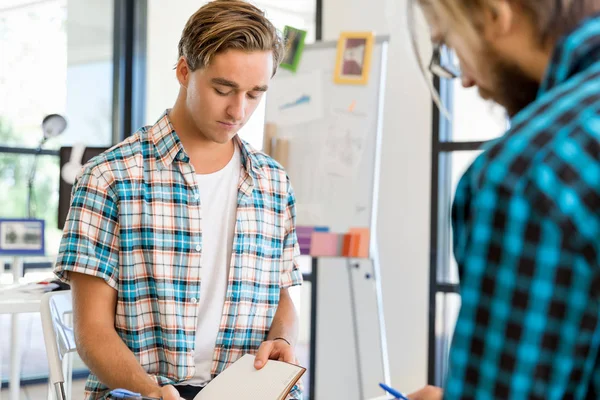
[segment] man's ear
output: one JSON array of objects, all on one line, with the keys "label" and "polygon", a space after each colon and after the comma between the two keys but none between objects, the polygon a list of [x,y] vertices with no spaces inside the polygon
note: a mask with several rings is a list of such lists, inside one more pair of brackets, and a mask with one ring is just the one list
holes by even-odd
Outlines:
[{"label": "man's ear", "polygon": [[181,56],[178,61],[175,69],[176,71],[176,75],[177,79],[182,87],[187,88],[189,81],[190,74],[191,72],[189,66],[185,57]]},{"label": "man's ear", "polygon": [[489,40],[499,39],[511,33],[515,26],[516,21],[515,16],[514,3],[506,0],[491,0],[483,12],[484,19],[483,24],[486,39]]}]

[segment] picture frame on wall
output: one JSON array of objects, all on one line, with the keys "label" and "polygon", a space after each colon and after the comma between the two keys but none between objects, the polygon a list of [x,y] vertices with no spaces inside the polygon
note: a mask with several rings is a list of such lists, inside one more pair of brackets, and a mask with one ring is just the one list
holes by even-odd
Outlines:
[{"label": "picture frame on wall", "polygon": [[296,72],[301,59],[305,44],[305,42],[307,31],[285,25],[283,34],[286,44],[284,57],[280,65],[281,68],[289,70],[295,73]]},{"label": "picture frame on wall", "polygon": [[0,218],[0,255],[20,255],[24,256],[45,255],[45,221],[40,219],[4,219]]},{"label": "picture frame on wall", "polygon": [[342,32],[338,40],[336,63],[334,77],[334,82],[340,84],[347,84],[366,85],[368,82],[371,64],[371,59],[375,37],[374,32]]}]

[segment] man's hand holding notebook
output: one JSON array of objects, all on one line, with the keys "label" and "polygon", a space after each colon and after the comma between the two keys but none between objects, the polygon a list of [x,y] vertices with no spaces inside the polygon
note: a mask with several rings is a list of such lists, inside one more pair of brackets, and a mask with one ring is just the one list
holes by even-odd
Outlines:
[{"label": "man's hand holding notebook", "polygon": [[248,400],[284,400],[305,372],[305,368],[292,364],[280,361],[270,360],[259,370],[254,367],[255,356],[246,354],[216,377],[196,396],[194,400],[220,400],[225,399]]}]

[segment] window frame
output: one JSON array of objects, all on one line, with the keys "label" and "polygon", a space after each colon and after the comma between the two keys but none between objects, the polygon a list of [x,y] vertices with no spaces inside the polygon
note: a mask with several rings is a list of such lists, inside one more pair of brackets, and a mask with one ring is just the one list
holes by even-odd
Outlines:
[{"label": "window frame", "polygon": [[[147,44],[146,40],[147,22],[147,0],[136,0],[124,2],[117,0],[113,0],[113,94],[112,117],[112,141],[113,145],[123,140],[132,133],[132,127],[136,128],[142,125],[144,119],[145,101],[145,83],[146,55]],[[44,149],[40,152],[34,147],[7,146],[0,144],[0,153],[36,155],[34,154],[59,156],[59,150],[50,150]]]},{"label": "window frame", "polygon": [[[430,255],[428,337],[428,384],[443,387],[447,370],[447,353],[450,345],[450,341],[438,344],[436,328],[439,312],[436,301],[439,294],[447,295],[452,294],[460,295],[460,287],[458,283],[451,283],[440,281],[437,276],[442,269],[449,270],[451,263],[451,219],[449,214],[452,195],[451,179],[452,173],[451,155],[455,152],[466,151],[480,151],[489,140],[483,141],[452,142],[452,124],[442,114],[434,102],[432,114],[432,141],[430,235]],[[441,101],[449,114],[453,116],[453,94],[454,90],[453,81],[434,76],[433,85],[440,95]]]}]

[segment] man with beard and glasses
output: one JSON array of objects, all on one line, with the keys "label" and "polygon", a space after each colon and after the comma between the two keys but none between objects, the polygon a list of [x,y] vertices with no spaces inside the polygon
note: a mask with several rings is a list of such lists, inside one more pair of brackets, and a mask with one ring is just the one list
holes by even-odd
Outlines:
[{"label": "man with beard and glasses", "polygon": [[[490,143],[463,176],[457,189],[452,212],[455,254],[460,273],[462,305],[455,329],[444,390],[430,386],[408,396],[413,399],[600,399],[600,8],[600,0],[418,0],[426,18],[436,50],[430,69],[441,77],[461,77],[464,87],[478,86],[481,96],[505,107],[511,119],[511,127],[505,135]],[[444,45],[454,50],[460,62],[461,74],[439,63],[439,48]]]}]

